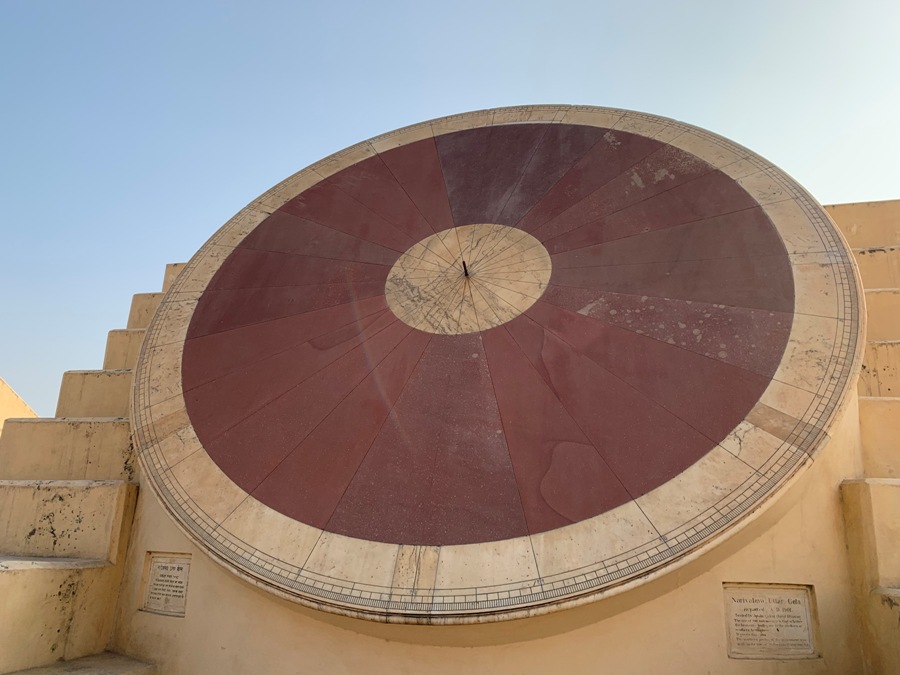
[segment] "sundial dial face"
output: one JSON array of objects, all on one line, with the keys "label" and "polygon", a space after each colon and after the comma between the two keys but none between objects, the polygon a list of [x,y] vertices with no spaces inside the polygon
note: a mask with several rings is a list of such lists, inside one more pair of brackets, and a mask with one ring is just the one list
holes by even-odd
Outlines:
[{"label": "sundial dial face", "polygon": [[413,246],[399,258],[390,271],[385,289],[386,300],[391,311],[406,324],[426,332],[449,335],[484,331],[501,325],[517,317],[539,300],[547,287],[552,268],[549,254],[540,242],[527,232],[499,224],[473,224],[449,229],[430,236]]},{"label": "sundial dial face", "polygon": [[689,125],[644,114],[601,108],[548,106],[487,110],[416,125],[356,145],[288,178],[240,212],[202,247],[170,290],[149,329],[137,371],[133,417],[144,475],[173,518],[202,549],[233,572],[275,593],[321,609],[382,621],[456,623],[530,615],[595,598],[712,547],[815,459],[859,363],[859,289],[842,240],[816,201],[780,170],[742,147]]}]

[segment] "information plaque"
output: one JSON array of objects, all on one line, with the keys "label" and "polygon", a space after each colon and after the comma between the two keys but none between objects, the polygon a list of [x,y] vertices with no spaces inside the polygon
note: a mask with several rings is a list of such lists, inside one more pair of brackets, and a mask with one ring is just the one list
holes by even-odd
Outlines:
[{"label": "information plaque", "polygon": [[811,586],[794,585],[733,584],[727,583],[723,585],[728,637],[728,654],[730,658],[779,660],[790,659],[817,658],[819,654],[816,642],[816,614],[814,593]]},{"label": "information plaque", "polygon": [[148,556],[148,561],[144,599],[142,610],[168,616],[185,617],[188,583],[191,561],[190,554],[151,553]]}]

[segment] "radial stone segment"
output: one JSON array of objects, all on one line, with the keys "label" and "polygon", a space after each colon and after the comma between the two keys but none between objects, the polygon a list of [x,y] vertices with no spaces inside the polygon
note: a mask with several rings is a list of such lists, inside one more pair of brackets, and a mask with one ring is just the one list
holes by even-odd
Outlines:
[{"label": "radial stone segment", "polygon": [[283,596],[326,610],[380,620],[453,623],[524,616],[582,602],[678,565],[743,525],[815,459],[849,389],[860,358],[859,292],[848,253],[821,207],[789,177],[746,149],[689,125],[638,113],[600,108],[551,106],[488,110],[420,124],[354,146],[294,175],[242,210],[201,248],[165,298],[147,334],[136,377],[133,420],[145,477],[174,519],[203,550],[238,575]]},{"label": "radial stone segment", "polygon": [[446,334],[472,333],[493,328],[514,319],[534,304],[546,290],[551,271],[550,257],[540,242],[526,232],[498,224],[475,224],[449,229],[427,237],[400,256],[389,273],[385,289],[387,304],[396,316],[409,326],[429,333]]}]

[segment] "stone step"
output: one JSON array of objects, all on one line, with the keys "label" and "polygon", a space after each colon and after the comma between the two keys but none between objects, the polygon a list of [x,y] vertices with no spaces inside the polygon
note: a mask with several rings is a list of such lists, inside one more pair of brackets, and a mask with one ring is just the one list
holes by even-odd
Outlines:
[{"label": "stone step", "polygon": [[841,486],[848,557],[855,593],[859,600],[857,607],[863,650],[866,660],[865,672],[880,673],[900,673],[900,651],[897,640],[897,628],[900,623],[900,551],[900,519],[896,518],[900,510],[900,479],[868,478],[846,481]]},{"label": "stone step", "polygon": [[852,250],[859,267],[864,288],[900,288],[900,246],[883,246],[870,248],[859,248]]},{"label": "stone step", "polygon": [[115,562],[124,560],[134,510],[137,486],[120,481],[17,481],[1,480],[0,485],[0,655],[0,674],[100,653],[111,642],[114,625],[114,613],[124,566]]},{"label": "stone step", "polygon": [[16,556],[0,554],[0,572],[28,570],[76,570],[108,567],[112,564],[107,561],[98,559],[54,557],[53,558],[29,556]]},{"label": "stone step", "polygon": [[164,293],[169,290],[169,289],[174,282],[178,275],[183,270],[187,263],[171,263],[166,265],[162,289]]},{"label": "stone step", "polygon": [[132,370],[86,370],[84,371],[69,371],[63,374],[58,403],[55,417],[102,417],[106,418],[113,417],[127,418],[129,414],[129,407],[132,378]]},{"label": "stone step", "polygon": [[0,440],[0,480],[36,480],[45,479],[68,480],[123,480],[136,483],[136,468],[129,421],[117,418],[36,418],[8,420]]},{"label": "stone step", "polygon": [[122,573],[122,565],[114,566],[103,560],[86,559],[21,557],[0,556],[0,673],[7,673],[42,665],[59,668],[59,659],[73,659],[100,652],[109,644],[114,626],[114,609]]},{"label": "stone step", "polygon": [[867,672],[876,674],[887,673],[893,674],[900,673],[900,645],[897,638],[897,631],[900,624],[900,589],[894,588],[877,587],[866,594],[864,589],[861,595],[863,619],[862,628],[865,654],[868,668]]},{"label": "stone step", "polygon": [[69,673],[76,673],[82,675],[154,675],[158,672],[155,666],[112,652],[105,652],[100,654],[69,661],[58,662],[51,665],[17,671],[12,675],[59,675]]},{"label": "stone step", "polygon": [[900,520],[897,516],[900,511],[900,478],[866,478],[845,481],[841,486],[850,552],[862,580],[869,588],[895,588],[900,586]]},{"label": "stone step", "polygon": [[116,370],[131,369],[135,367],[146,330],[142,328],[137,329],[117,329],[109,331],[103,365],[103,370]]},{"label": "stone step", "polygon": [[900,341],[871,341],[866,344],[864,359],[858,386],[859,396],[878,397],[889,397],[900,396]]},{"label": "stone step", "polygon": [[0,480],[0,554],[17,557],[82,558],[115,562],[124,520],[130,521],[138,486],[122,481],[103,481],[81,480],[62,481],[46,480]]},{"label": "stone step", "polygon": [[887,200],[889,201],[843,204],[826,206],[825,209],[842,232],[851,248],[867,248],[900,246],[900,200]]},{"label": "stone step", "polygon": [[147,328],[164,294],[161,292],[143,293],[134,295],[132,301],[126,328],[133,329]]},{"label": "stone step", "polygon": [[865,293],[867,312],[867,340],[874,342],[900,340],[900,289],[868,289]]},{"label": "stone step", "polygon": [[865,475],[875,477],[900,478],[900,397],[861,397],[859,399],[860,432]]}]

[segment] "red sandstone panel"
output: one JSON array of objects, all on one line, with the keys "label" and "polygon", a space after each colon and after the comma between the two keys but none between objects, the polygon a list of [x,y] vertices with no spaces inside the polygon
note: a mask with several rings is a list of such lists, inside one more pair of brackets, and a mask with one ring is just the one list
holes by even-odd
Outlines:
[{"label": "red sandstone panel", "polygon": [[391,325],[348,353],[243,420],[234,420],[234,425],[213,439],[207,441],[195,425],[198,436],[212,459],[244,490],[251,492],[294,450],[315,428],[412,330],[400,321],[396,321]]},{"label": "red sandstone panel", "polygon": [[538,302],[525,314],[564,342],[568,348],[590,359],[715,442],[719,442],[733,430],[759,398],[769,383],[768,378],[711,358],[567,311],[544,302]]},{"label": "red sandstone panel", "polygon": [[[324,528],[359,467],[418,362],[432,336],[413,330],[354,388],[343,398],[315,428],[254,491],[254,496],[285,515],[296,518],[316,527]],[[336,381],[332,386],[341,387]]]},{"label": "red sandstone panel", "polygon": [[453,227],[453,220],[437,149],[433,137],[390,150],[379,154],[382,160],[435,233]]},{"label": "red sandstone panel", "polygon": [[205,437],[212,438],[237,422],[246,418],[331,364],[352,350],[364,347],[369,340],[394,324],[397,318],[390,311],[385,310],[333,331],[296,345],[262,360],[250,363],[222,377],[185,391],[185,399],[196,427],[203,429]]},{"label": "red sandstone panel", "polygon": [[416,241],[431,235],[433,231],[428,223],[380,157],[376,155],[333,175],[324,181],[323,185],[333,185],[364,205],[373,212]]},{"label": "red sandstone panel", "polygon": [[622,132],[610,130],[555,184],[519,222],[516,226],[531,233],[545,223],[558,216],[651,154],[664,147],[661,142]]},{"label": "red sandstone panel", "polygon": [[[757,208],[695,221],[591,245],[590,241],[598,239],[589,233],[590,226],[580,228],[546,244],[555,251],[552,257],[554,268],[605,266],[718,258],[751,258],[784,255],[784,247],[762,210]],[[596,229],[602,231],[606,224],[597,224]]]},{"label": "red sandstone panel", "polygon": [[[399,256],[398,252],[319,224],[293,216],[284,212],[277,212],[271,215],[241,242],[240,247],[258,250],[279,252],[326,259],[347,260],[392,266]],[[220,271],[227,269],[228,265],[224,263]]]},{"label": "red sandstone panel", "polygon": [[512,225],[518,223],[522,218],[591,148],[595,146],[608,131],[595,127],[560,124],[548,125],[545,133],[525,166],[514,189],[498,217],[497,223]]},{"label": "red sandstone panel", "polygon": [[194,312],[188,336],[192,338],[295,315],[383,295],[385,284],[377,282],[355,283],[245,289],[209,290],[204,293],[203,300]]},{"label": "red sandstone panel", "polygon": [[681,261],[587,268],[553,269],[551,284],[610,292],[678,299],[761,309],[777,312],[790,312],[793,308],[793,280],[783,258],[769,256],[754,259],[736,258],[690,261]]},{"label": "red sandstone panel", "polygon": [[390,266],[360,262],[333,260],[312,256],[303,256],[238,247],[231,255],[228,267],[211,282],[208,289],[215,290],[313,285],[370,283],[375,282],[384,283],[390,270]]},{"label": "red sandstone panel", "polygon": [[519,344],[533,364],[549,376],[549,385],[565,409],[632,497],[636,498],[669,480],[702,457],[716,444],[651,399],[522,315],[506,326],[514,338],[528,331],[541,331],[543,335],[537,350],[534,337]]},{"label": "red sandstone panel", "polygon": [[388,309],[383,295],[268,322],[254,324],[229,331],[185,340],[182,376],[184,391],[188,391],[200,385],[217,379],[229,373],[258,362],[315,338],[346,327],[357,326],[360,330],[368,316]]},{"label": "red sandstone panel", "polygon": [[568,209],[556,217],[533,230],[533,234],[542,241],[547,241],[564,233],[620,211],[709,173],[714,170],[711,166],[699,159],[673,146],[663,146],[588,195],[579,202],[570,201]]},{"label": "red sandstone panel", "polygon": [[548,125],[509,125],[505,126],[486,127],[438,136],[435,140],[440,158],[455,225],[459,226],[476,223],[497,223],[503,209],[513,193],[526,165],[546,132]]},{"label": "red sandstone panel", "polygon": [[574,312],[722,361],[768,377],[773,375],[779,364],[790,333],[792,314],[655,297],[620,294],[568,287],[550,286],[541,299]]},{"label": "red sandstone panel", "polygon": [[332,184],[328,183],[320,183],[307,190],[282,206],[279,210],[288,214],[326,226],[333,229],[396,251],[401,253],[418,241],[388,222]]},{"label": "red sandstone panel", "polygon": [[[686,183],[652,196],[631,206],[607,215],[545,241],[551,253],[558,253],[581,247],[654,232],[658,230],[700,221],[727,214],[734,215],[730,222],[739,222],[743,217],[758,220],[776,237],[770,221],[744,190],[724,174],[718,171],[713,171]],[[729,239],[729,232],[722,231],[720,244]]]},{"label": "red sandstone panel", "polygon": [[[630,496],[620,481],[603,460],[585,461],[586,451],[593,446],[558,398],[558,393],[549,387],[533,367],[504,326],[483,333],[484,343],[502,421],[529,529],[533,533],[556,528],[613,508],[629,500]],[[560,495],[560,474],[569,481],[571,491],[580,493],[576,499]],[[586,473],[577,473],[579,467],[588,468]]]},{"label": "red sandstone panel", "polygon": [[510,538],[528,534],[480,335],[434,336],[416,370],[328,524],[327,529],[342,534],[389,542],[428,545],[454,544]]}]

